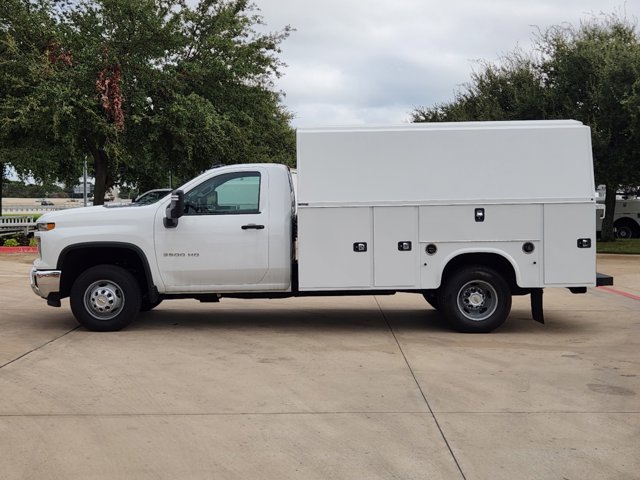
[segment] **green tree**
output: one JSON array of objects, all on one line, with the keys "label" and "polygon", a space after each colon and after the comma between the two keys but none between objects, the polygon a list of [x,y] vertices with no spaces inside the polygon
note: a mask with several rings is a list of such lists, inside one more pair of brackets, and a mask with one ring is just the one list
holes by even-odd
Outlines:
[{"label": "green tree", "polygon": [[47,183],[58,177],[65,179],[72,173],[64,156],[59,163],[58,158],[62,153],[60,146],[54,139],[51,127],[40,128],[35,120],[33,113],[39,103],[36,88],[40,81],[39,76],[45,53],[44,47],[52,36],[56,25],[51,17],[44,13],[40,5],[35,2],[22,2],[18,0],[7,0],[0,3],[0,164],[4,176],[12,165],[19,174],[26,175],[30,172],[37,178]]},{"label": "green tree", "polygon": [[546,92],[540,77],[536,62],[531,56],[518,50],[500,59],[500,63],[494,64],[485,61],[479,62],[479,70],[471,73],[471,81],[456,93],[453,101],[429,107],[417,107],[412,114],[412,121],[417,122],[467,121],[482,120],[487,121],[510,120],[531,120],[547,118],[547,110]]},{"label": "green tree", "polygon": [[595,174],[597,183],[606,185],[606,211],[602,233],[603,240],[614,240],[613,219],[616,203],[616,192],[620,187],[640,184],[640,42],[635,24],[610,16],[598,21],[594,20],[584,23],[578,28],[567,26],[550,28],[541,38],[541,47],[547,60],[541,64],[540,69],[550,93],[549,100],[556,117],[571,117],[580,120],[591,127]]},{"label": "green tree", "polygon": [[170,172],[179,182],[215,164],[274,161],[294,162],[294,134],[289,125],[290,116],[281,105],[280,93],[273,90],[273,78],[280,74],[279,45],[290,34],[289,26],[276,33],[260,34],[254,29],[262,20],[247,0],[201,0],[195,7],[182,0],[7,0],[0,11],[0,41],[4,60],[0,63],[0,144],[0,161],[42,180],[52,177],[67,181],[77,181],[84,158],[90,158],[95,179],[94,203],[102,203],[105,191],[113,185],[126,182],[144,189],[166,185]]},{"label": "green tree", "polygon": [[606,213],[601,237],[605,240],[614,240],[613,221],[615,206],[615,192],[620,186],[640,185],[640,40],[635,25],[624,19],[609,15],[584,22],[578,27],[567,25],[552,27],[536,36],[534,50],[529,53],[517,51],[507,55],[497,64],[482,62],[480,71],[472,74],[471,81],[458,92],[452,102],[414,110],[413,121],[512,120],[573,118],[581,121],[591,127],[596,183],[607,185]]}]

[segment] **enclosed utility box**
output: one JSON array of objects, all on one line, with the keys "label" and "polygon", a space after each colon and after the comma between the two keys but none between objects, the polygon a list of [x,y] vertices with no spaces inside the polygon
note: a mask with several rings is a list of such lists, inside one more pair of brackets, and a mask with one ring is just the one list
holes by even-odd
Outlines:
[{"label": "enclosed utility box", "polygon": [[379,128],[366,127],[299,129],[297,133],[299,290],[434,289],[439,287],[443,271],[450,260],[467,251],[499,254],[512,264],[519,288],[537,288],[548,286],[595,286],[595,246],[594,185],[589,128],[576,121],[525,121],[521,122],[428,123]]}]

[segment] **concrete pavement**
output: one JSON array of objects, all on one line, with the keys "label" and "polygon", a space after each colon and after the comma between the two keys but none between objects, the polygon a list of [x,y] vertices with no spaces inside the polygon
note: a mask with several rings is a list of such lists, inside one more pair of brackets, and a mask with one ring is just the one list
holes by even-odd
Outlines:
[{"label": "concrete pavement", "polygon": [[[493,335],[465,335],[452,332],[419,295],[271,300],[223,300],[218,304],[203,304],[190,300],[167,301],[120,333],[93,333],[77,327],[65,300],[61,309],[51,308],[32,294],[28,285],[29,256],[0,257],[0,479],[108,479],[120,478],[259,479],[440,479],[637,479],[640,466],[640,301],[608,291],[590,289],[586,295],[572,295],[566,290],[548,289],[545,294],[546,326],[531,321],[527,297],[516,298],[510,320]],[[616,275],[616,289],[630,294],[640,293],[640,257],[601,256],[598,270]]]}]

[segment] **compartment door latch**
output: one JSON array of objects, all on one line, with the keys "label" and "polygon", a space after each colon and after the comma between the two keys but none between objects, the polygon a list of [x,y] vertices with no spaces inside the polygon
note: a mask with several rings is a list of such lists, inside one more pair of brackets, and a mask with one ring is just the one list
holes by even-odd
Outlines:
[{"label": "compartment door latch", "polygon": [[577,240],[577,247],[580,248],[591,248],[591,239],[589,238],[581,238]]},{"label": "compartment door latch", "polygon": [[367,243],[365,242],[357,242],[353,244],[353,251],[357,253],[362,252],[367,252]]},{"label": "compartment door latch", "polygon": [[398,250],[401,251],[411,251],[412,249],[412,242],[410,241],[402,241],[398,242]]}]

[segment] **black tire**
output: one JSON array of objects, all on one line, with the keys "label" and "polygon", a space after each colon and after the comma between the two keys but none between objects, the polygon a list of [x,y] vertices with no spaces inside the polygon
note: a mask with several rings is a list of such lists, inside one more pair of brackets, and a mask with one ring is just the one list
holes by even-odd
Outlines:
[{"label": "black tire", "polygon": [[440,306],[439,301],[439,297],[437,291],[424,291],[423,296],[430,306],[436,310],[439,310]]},{"label": "black tire", "polygon": [[145,312],[153,310],[156,307],[161,303],[163,299],[159,298],[154,302],[149,302],[148,300],[144,299],[141,301],[140,312]]},{"label": "black tire", "polygon": [[492,269],[480,265],[464,268],[454,273],[444,280],[444,284],[440,290],[439,302],[440,310],[453,328],[461,332],[470,333],[487,333],[493,331],[504,323],[510,313],[512,301],[512,296],[509,286],[503,276]]},{"label": "black tire", "polygon": [[71,309],[78,322],[83,326],[92,331],[117,331],[127,326],[137,315],[140,310],[141,302],[141,294],[139,285],[133,275],[123,268],[112,265],[99,265],[88,269],[78,276],[71,289],[70,296]]},{"label": "black tire", "polygon": [[640,228],[633,220],[629,219],[620,219],[613,224],[616,230],[616,237],[620,239],[626,239],[637,238],[639,235]]}]

